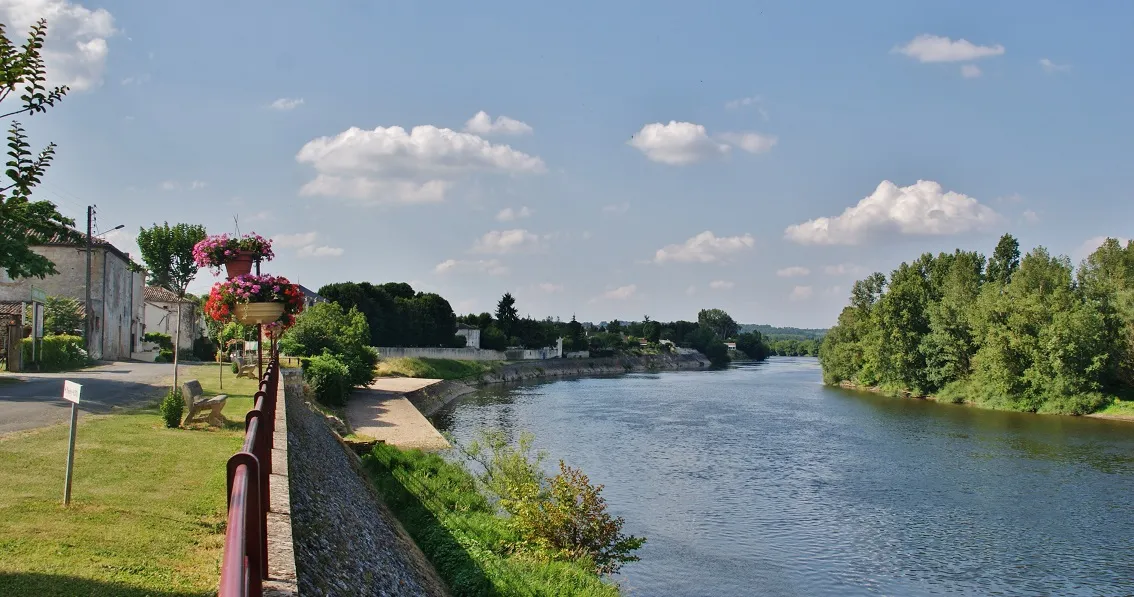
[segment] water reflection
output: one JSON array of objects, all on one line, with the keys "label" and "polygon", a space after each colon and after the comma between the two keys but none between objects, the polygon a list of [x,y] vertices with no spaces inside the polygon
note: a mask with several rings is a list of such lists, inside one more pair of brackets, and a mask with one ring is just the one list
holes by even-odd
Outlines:
[{"label": "water reflection", "polygon": [[631,375],[492,388],[471,395],[436,416],[435,423],[466,442],[484,425],[503,429],[515,438],[522,429],[536,433],[538,447],[583,468],[594,481],[606,484],[605,495],[613,510],[627,519],[627,531],[649,537],[641,562],[627,566],[620,579],[637,595],[858,595],[1003,594],[1134,595],[1134,529],[1129,502],[1134,486],[1134,425],[1095,419],[1027,415],[892,398],[823,387],[814,359],[777,359],[722,371]]}]

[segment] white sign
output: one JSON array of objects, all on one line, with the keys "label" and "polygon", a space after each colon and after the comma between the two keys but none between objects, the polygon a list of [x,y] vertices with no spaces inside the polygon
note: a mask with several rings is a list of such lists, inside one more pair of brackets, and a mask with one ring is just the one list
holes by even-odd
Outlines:
[{"label": "white sign", "polygon": [[82,386],[81,385],[71,381],[65,381],[64,386],[63,399],[76,404],[80,403],[80,394]]}]

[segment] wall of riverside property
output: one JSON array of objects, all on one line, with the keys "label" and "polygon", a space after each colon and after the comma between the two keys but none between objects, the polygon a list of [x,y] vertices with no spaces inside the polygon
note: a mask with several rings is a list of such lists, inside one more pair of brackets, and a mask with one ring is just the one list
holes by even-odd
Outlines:
[{"label": "wall of riverside property", "polygon": [[483,349],[463,348],[403,347],[376,347],[380,359],[407,358],[427,358],[472,361],[505,361],[538,360],[558,358],[558,348],[549,348],[536,350],[522,349],[512,349],[504,351],[499,351]]}]

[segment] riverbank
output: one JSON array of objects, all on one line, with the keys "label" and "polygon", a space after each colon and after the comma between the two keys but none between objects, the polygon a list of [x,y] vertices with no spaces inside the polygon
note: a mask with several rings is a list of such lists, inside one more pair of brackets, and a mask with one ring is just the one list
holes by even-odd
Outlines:
[{"label": "riverbank", "polygon": [[405,394],[406,398],[425,416],[431,416],[450,402],[485,385],[531,381],[543,379],[615,375],[636,372],[695,370],[709,369],[711,365],[708,358],[698,353],[690,355],[658,355],[581,359],[560,359],[516,362],[502,364],[478,375],[460,380],[444,380]]},{"label": "riverbank", "polygon": [[[1073,416],[1080,416],[1130,422],[1134,423],[1134,401],[1115,399],[1105,407],[1095,412],[1080,415],[1074,414],[1050,412],[1033,412],[1030,414]],[[898,391],[874,386],[864,386],[844,380],[835,385],[841,388],[849,390],[874,393],[894,398],[925,400],[939,402],[938,396],[932,395],[917,395],[907,390]],[[1012,412],[1029,412],[999,408],[969,400],[959,402],[947,401],[947,403],[960,405],[988,410],[998,410]]]}]

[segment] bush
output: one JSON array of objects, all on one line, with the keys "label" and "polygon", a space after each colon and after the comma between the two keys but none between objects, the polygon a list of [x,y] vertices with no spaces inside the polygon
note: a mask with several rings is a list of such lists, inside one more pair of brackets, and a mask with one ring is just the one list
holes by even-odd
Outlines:
[{"label": "bush", "polygon": [[82,336],[56,335],[43,337],[36,348],[35,361],[32,360],[32,338],[25,338],[20,341],[23,358],[25,366],[34,362],[38,364],[40,370],[49,371],[58,371],[78,368],[87,364],[88,356],[83,346],[84,342]]},{"label": "bush", "polygon": [[173,363],[173,350],[161,349],[158,354],[155,358],[155,362],[162,363]]},{"label": "bush", "polygon": [[217,347],[209,338],[199,337],[194,340],[192,353],[198,360],[205,361],[213,361],[216,359]]},{"label": "bush", "polygon": [[167,350],[172,352],[173,348],[172,338],[169,334],[165,334],[157,332],[147,332],[143,337],[143,341],[157,344],[160,350]]},{"label": "bush", "polygon": [[159,407],[160,413],[167,428],[176,428],[180,426],[184,410],[185,405],[181,391],[178,389],[170,389],[161,402]]},{"label": "bush", "polygon": [[353,308],[345,313],[337,303],[319,303],[305,311],[297,318],[296,325],[289,329],[280,340],[280,351],[292,356],[311,357],[326,354],[334,355],[339,362],[347,367],[347,383],[352,386],[366,386],[375,379],[374,369],[379,361],[375,350],[368,345],[370,335],[365,316]]},{"label": "bush", "polygon": [[322,403],[329,406],[340,406],[344,405],[351,389],[350,379],[350,372],[347,366],[335,356],[327,354],[312,357],[306,361],[303,371],[305,380],[311,387],[317,400]]},{"label": "bush", "polygon": [[484,349],[502,351],[506,349],[508,345],[508,340],[506,336],[501,330],[494,326],[490,326],[482,330],[480,347]]}]

